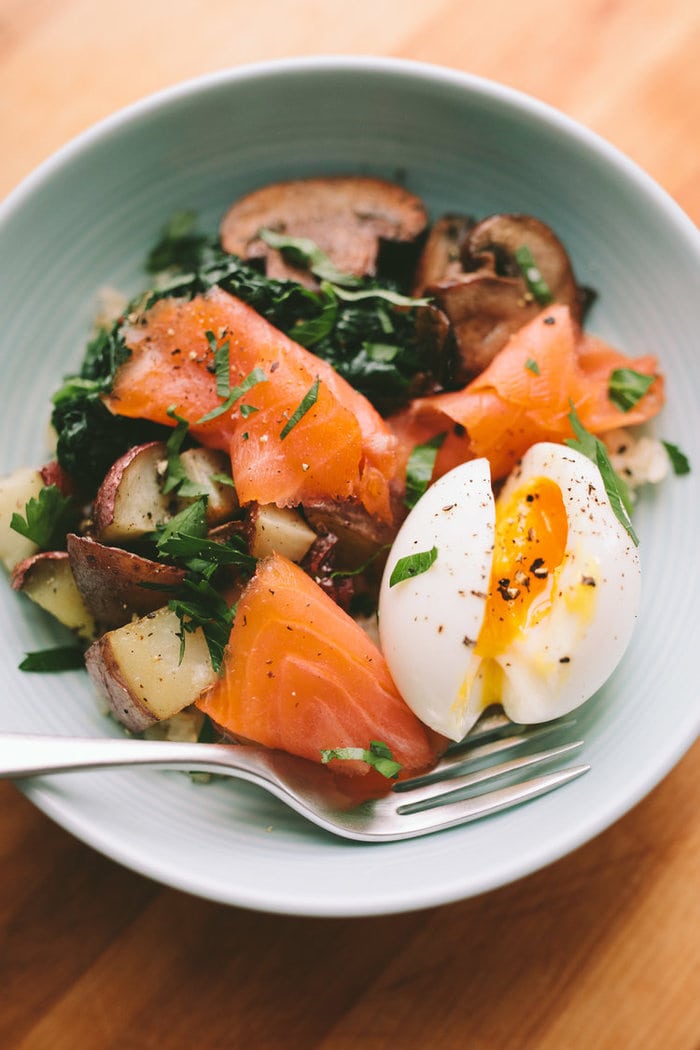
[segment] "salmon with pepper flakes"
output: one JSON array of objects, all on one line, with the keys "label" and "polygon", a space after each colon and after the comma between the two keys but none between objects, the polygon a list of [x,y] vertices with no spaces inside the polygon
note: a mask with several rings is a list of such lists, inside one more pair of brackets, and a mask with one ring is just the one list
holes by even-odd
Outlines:
[{"label": "salmon with pepper flakes", "polygon": [[[220,679],[197,700],[197,706],[230,736],[288,752],[320,763],[323,751],[349,747],[367,749],[374,740],[385,744],[401,767],[400,776],[423,771],[435,764],[440,739],[413,714],[396,690],[383,655],[359,625],[333,602],[301,568],[277,553],[258,564],[257,571],[238,602]],[[338,773],[358,776],[376,791],[378,776],[365,762],[334,758],[328,767]],[[384,791],[391,785],[382,778]]]},{"label": "salmon with pepper flakes", "polygon": [[[486,369],[461,390],[416,399],[390,420],[402,445],[404,462],[413,448],[443,433],[447,435],[437,456],[433,480],[463,461],[484,456],[489,459],[494,480],[506,477],[531,445],[544,441],[562,442],[573,436],[569,415],[573,406],[582,425],[591,433],[599,435],[613,429],[642,423],[656,415],[664,403],[664,384],[653,355],[631,359],[598,338],[579,330],[565,305],[551,305],[512,336]],[[623,411],[609,398],[609,383],[613,370],[627,368],[655,378],[646,392],[630,411]]]},{"label": "salmon with pepper flakes", "polygon": [[[392,487],[398,468],[397,442],[389,427],[363,395],[357,392],[327,364],[280,332],[249,306],[217,287],[190,300],[167,298],[158,301],[123,332],[130,356],[118,369],[106,405],[114,414],[176,425],[169,408],[188,421],[190,432],[201,444],[229,452],[239,502],[273,503],[283,507],[331,500],[350,500],[363,506],[369,514],[385,522],[392,522]],[[217,388],[217,364],[228,357],[228,377],[222,377],[232,394]]]}]

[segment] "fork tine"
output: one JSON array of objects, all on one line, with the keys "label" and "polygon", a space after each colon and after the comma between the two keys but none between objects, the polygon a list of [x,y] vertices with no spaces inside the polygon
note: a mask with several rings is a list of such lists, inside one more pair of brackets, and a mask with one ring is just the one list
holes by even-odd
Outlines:
[{"label": "fork tine", "polygon": [[395,792],[412,790],[416,787],[435,783],[453,777],[456,770],[465,767],[483,759],[490,759],[503,752],[526,745],[556,731],[569,728],[574,722],[543,725],[533,730],[522,731],[514,735],[503,736],[484,744],[477,743],[471,747],[471,735],[458,745],[443,755],[437,768],[429,773],[406,781],[399,781],[394,787]]},{"label": "fork tine", "polygon": [[584,742],[579,740],[544,751],[523,756],[454,777],[426,782],[426,778],[418,778],[397,783],[393,789],[397,792],[406,793],[408,797],[398,805],[397,812],[403,815],[427,808],[445,805],[464,797],[465,790],[514,773],[551,761],[580,748]]},{"label": "fork tine", "polygon": [[547,773],[523,782],[505,787],[443,806],[436,806],[401,816],[401,838],[410,838],[462,824],[508,809],[540,796],[582,775],[590,769],[590,765],[584,764]]}]

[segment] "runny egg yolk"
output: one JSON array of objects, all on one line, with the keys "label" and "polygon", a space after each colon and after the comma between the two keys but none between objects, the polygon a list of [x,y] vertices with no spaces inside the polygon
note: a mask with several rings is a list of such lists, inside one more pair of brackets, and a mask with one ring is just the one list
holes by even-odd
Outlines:
[{"label": "runny egg yolk", "polygon": [[495,658],[503,654],[521,631],[538,622],[548,614],[552,601],[553,575],[564,559],[568,532],[567,514],[559,486],[549,478],[536,477],[519,486],[507,501],[496,505],[495,542],[490,583],[485,615],[474,651],[481,658]]}]

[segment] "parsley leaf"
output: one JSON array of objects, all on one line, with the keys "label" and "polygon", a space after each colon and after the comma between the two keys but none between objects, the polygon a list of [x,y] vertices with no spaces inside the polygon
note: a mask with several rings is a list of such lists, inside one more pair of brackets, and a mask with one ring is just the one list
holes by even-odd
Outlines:
[{"label": "parsley leaf", "polygon": [[25,507],[25,518],[15,511],[11,516],[11,528],[36,544],[41,550],[50,550],[61,546],[64,542],[66,534],[75,524],[77,513],[75,505],[72,499],[63,495],[55,484],[42,487],[37,496],[30,498]]},{"label": "parsley leaf", "polygon": [[223,597],[211,584],[208,580],[195,574],[187,574],[181,586],[181,595],[171,599],[167,606],[176,613],[180,622],[180,662],[183,658],[187,633],[192,633],[201,627],[207,644],[212,666],[217,673],[221,670],[225,648],[228,641],[235,613],[235,606],[229,606]]},{"label": "parsley leaf", "polygon": [[431,479],[437,454],[447,435],[443,433],[436,436],[425,443],[414,447],[409,458],[406,471],[406,490],[404,502],[410,509],[415,505],[427,489]]},{"label": "parsley leaf", "polygon": [[629,368],[620,368],[612,371],[609,381],[608,394],[611,401],[624,412],[630,411],[644,395],[654,381],[654,376],[638,372]]},{"label": "parsley leaf", "polygon": [[598,466],[606,493],[614,513],[634,543],[638,547],[639,541],[631,522],[631,501],[627,487],[624,482],[614,470],[603,442],[584,428],[579,419],[571,401],[568,418],[577,438],[564,440],[566,445],[584,454]]},{"label": "parsley leaf", "polygon": [[396,778],[401,769],[401,764],[394,760],[390,749],[385,743],[378,741],[371,741],[369,749],[358,747],[345,747],[334,749],[321,749],[321,758],[323,763],[328,763],[334,759],[347,760],[357,760],[364,761],[388,779]]},{"label": "parsley leaf", "polygon": [[320,383],[318,377],[309,389],[296,409],[283,428],[279,435],[281,440],[285,439],[291,431],[300,421],[303,417],[313,406],[317,401]]},{"label": "parsley leaf", "polygon": [[233,536],[228,542],[216,542],[207,538],[206,499],[201,497],[159,528],[156,537],[156,548],[160,557],[179,561],[188,570],[176,594],[168,603],[168,607],[177,614],[180,624],[180,660],[184,653],[186,634],[202,628],[214,670],[220,671],[235,612],[211,582],[218,570],[225,566],[235,566],[247,573],[253,573],[257,561],[248,551],[242,537]]},{"label": "parsley leaf", "polygon": [[[231,388],[225,400],[218,406],[207,413],[195,422],[200,425],[220,416],[233,407],[240,398],[247,392],[259,383],[268,381],[261,367],[256,366],[243,380],[240,385]],[[247,406],[249,415],[251,406]]]},{"label": "parsley leaf", "polygon": [[691,470],[689,460],[681,450],[675,445],[669,442],[661,441],[669,457],[675,475],[680,476],[688,474]]},{"label": "parsley leaf", "polygon": [[438,555],[438,548],[434,546],[429,550],[419,552],[400,558],[394,567],[390,576],[389,586],[392,587],[401,582],[426,572],[434,564]]},{"label": "parsley leaf", "polygon": [[179,496],[196,498],[205,495],[204,489],[190,478],[183,465],[180,455],[181,450],[188,434],[189,424],[185,419],[177,415],[174,405],[167,408],[167,415],[176,420],[176,426],[172,431],[166,442],[166,469],[162,489],[165,494],[176,491]]},{"label": "parsley leaf", "polygon": [[81,669],[84,668],[84,657],[82,649],[75,646],[60,646],[55,648],[27,653],[19,665],[21,671],[42,673]]},{"label": "parsley leaf", "polygon": [[205,333],[211,352],[214,356],[214,367],[216,379],[216,387],[218,396],[225,399],[229,396],[231,388],[230,381],[230,344],[228,340],[219,343],[215,334],[208,329]]},{"label": "parsley leaf", "polygon": [[536,360],[532,358],[528,358],[525,364],[526,369],[535,375],[540,375],[540,371],[539,366]]}]

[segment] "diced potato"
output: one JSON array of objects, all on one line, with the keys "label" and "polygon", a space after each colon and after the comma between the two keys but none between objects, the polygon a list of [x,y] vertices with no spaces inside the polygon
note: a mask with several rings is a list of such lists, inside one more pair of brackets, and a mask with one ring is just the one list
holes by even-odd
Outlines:
[{"label": "diced potato", "polygon": [[67,552],[61,551],[36,553],[17,565],[12,573],[12,585],[14,589],[20,591],[85,641],[93,641],[97,632],[95,621],[85,605],[73,577]]},{"label": "diced potato", "polygon": [[105,634],[89,648],[86,654],[86,666],[95,685],[108,702],[116,718],[130,729],[139,732],[158,721],[170,718],[193,703],[205,688],[213,684],[217,676],[212,666],[205,638],[201,630],[186,634],[183,658],[180,663],[180,622],[175,612],[166,607]]},{"label": "diced potato", "polygon": [[272,504],[258,505],[251,510],[250,519],[251,532],[250,543],[250,552],[254,557],[262,558],[276,552],[295,562],[300,562],[304,557],[318,536],[297,512],[291,509],[280,508]]},{"label": "diced potato", "polygon": [[[201,447],[194,447],[180,453],[180,460],[183,468],[189,479],[199,486],[207,497],[206,521],[209,527],[214,527],[230,519],[239,507],[234,485],[217,480],[215,475],[230,475],[230,459],[226,454],[218,450]],[[180,500],[179,503],[192,502],[189,500]]]},{"label": "diced potato", "polygon": [[117,544],[133,542],[154,531],[157,526],[167,521],[171,515],[172,497],[162,494],[160,464],[164,461],[165,447],[162,442],[152,442],[131,449],[112,465],[101,485],[94,501],[93,514],[96,536],[102,543]]},{"label": "diced potato", "polygon": [[26,505],[29,500],[37,497],[44,484],[40,470],[33,468],[20,468],[0,480],[0,558],[8,570],[13,570],[16,565],[38,551],[37,545],[10,527],[13,513],[20,513],[24,518]]}]

